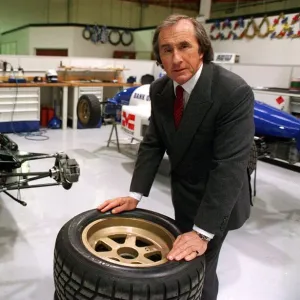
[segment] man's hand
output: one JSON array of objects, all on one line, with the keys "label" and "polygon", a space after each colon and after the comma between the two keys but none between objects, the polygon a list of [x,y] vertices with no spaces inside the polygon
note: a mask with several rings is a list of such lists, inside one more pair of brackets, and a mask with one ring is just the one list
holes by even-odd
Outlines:
[{"label": "man's hand", "polygon": [[133,210],[136,208],[139,201],[131,197],[121,197],[109,200],[108,200],[103,203],[99,206],[96,208],[102,212],[105,212],[112,209],[112,213],[119,213],[123,211],[126,211]]},{"label": "man's hand", "polygon": [[187,261],[189,261],[201,255],[206,251],[208,242],[205,241],[201,239],[195,231],[191,231],[178,236],[173,245],[172,249],[169,253],[167,257],[170,260],[174,260],[174,259],[178,261],[184,259]]}]

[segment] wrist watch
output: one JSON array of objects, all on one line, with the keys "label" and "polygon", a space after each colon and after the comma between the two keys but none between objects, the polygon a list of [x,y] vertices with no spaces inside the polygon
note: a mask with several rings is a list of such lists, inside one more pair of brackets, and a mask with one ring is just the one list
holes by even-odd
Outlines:
[{"label": "wrist watch", "polygon": [[196,231],[195,231],[200,238],[205,241],[208,242],[212,239],[208,237]]}]

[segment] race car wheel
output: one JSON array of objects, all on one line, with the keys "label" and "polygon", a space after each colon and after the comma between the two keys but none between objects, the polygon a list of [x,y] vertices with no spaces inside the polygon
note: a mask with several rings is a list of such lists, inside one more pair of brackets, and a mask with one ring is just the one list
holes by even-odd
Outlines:
[{"label": "race car wheel", "polygon": [[157,213],[141,209],[135,210],[114,215],[110,213],[102,213],[97,210],[92,210],[79,214],[64,225],[59,232],[56,240],[54,254],[54,268],[55,296],[58,300],[73,299],[108,299],[157,300],[180,299],[195,300],[200,299],[203,286],[205,263],[204,256],[200,256],[191,261],[170,261],[165,257],[171,249],[174,241],[180,232],[172,219]]},{"label": "race car wheel", "polygon": [[96,126],[100,121],[101,115],[101,110],[100,103],[98,99],[95,95],[91,94],[84,94],[79,98],[77,106],[77,116],[79,121],[84,128],[92,128]]},{"label": "race car wheel", "polygon": [[257,160],[258,156],[257,149],[255,141],[253,141],[253,142],[248,163],[248,168],[250,176],[253,173],[256,168],[257,164]]}]

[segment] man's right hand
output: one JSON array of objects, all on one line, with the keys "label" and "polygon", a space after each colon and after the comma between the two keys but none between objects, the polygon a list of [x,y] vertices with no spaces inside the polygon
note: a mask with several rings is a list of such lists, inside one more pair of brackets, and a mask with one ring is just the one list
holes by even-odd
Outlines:
[{"label": "man's right hand", "polygon": [[118,197],[120,198],[110,199],[112,200],[107,200],[96,208],[102,212],[105,212],[112,209],[112,213],[119,213],[123,211],[126,211],[133,210],[136,208],[139,201],[134,198],[130,197]]}]

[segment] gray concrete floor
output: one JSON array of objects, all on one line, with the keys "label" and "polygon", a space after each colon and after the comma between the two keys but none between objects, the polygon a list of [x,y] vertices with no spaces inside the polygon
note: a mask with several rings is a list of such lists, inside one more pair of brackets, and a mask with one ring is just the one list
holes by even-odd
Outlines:
[{"label": "gray concrete floor", "polygon": [[[130,156],[118,153],[114,144],[107,148],[106,144],[111,126],[106,126],[99,129],[85,130],[48,131],[49,140],[37,142],[14,135],[10,135],[24,151],[47,152],[65,151],[79,162],[81,169],[80,182],[74,185],[72,189],[66,192],[61,186],[27,190],[21,192],[22,200],[29,202],[27,207],[20,206],[2,193],[0,201],[0,300],[52,300],[54,289],[52,272],[53,262],[53,251],[56,235],[65,222],[81,212],[94,208],[104,200],[118,196],[127,195],[135,160]],[[299,277],[300,259],[298,254],[300,243],[300,196],[299,192],[300,178],[298,173],[261,162],[259,166],[257,188],[258,192],[250,219],[242,229],[229,233],[221,253],[218,271],[220,283],[219,300],[299,300],[300,290],[300,281]],[[155,181],[149,198],[144,198],[140,207],[158,211],[173,218],[168,179],[165,175],[166,171],[162,168]],[[32,162],[31,167],[32,171],[45,171],[52,167],[53,159]]]}]

